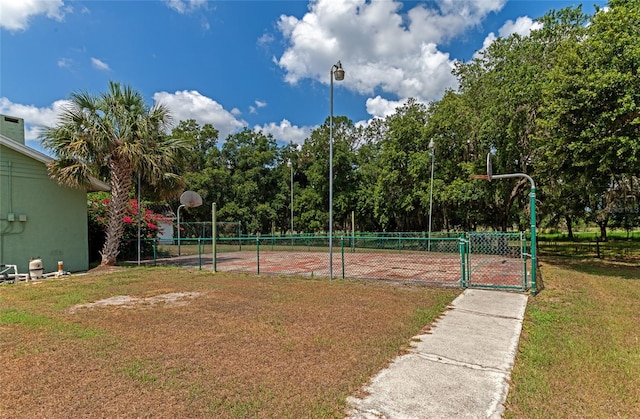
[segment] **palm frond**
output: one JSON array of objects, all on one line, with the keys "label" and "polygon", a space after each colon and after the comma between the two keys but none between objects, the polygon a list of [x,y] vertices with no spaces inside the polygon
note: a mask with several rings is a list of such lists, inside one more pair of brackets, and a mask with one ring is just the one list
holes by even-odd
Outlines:
[{"label": "palm frond", "polygon": [[[71,94],[69,103],[63,108],[56,125],[45,129],[41,137],[43,146],[54,153],[57,159],[49,165],[49,174],[61,184],[76,187],[88,185],[90,176],[108,179],[111,185],[113,208],[121,207],[127,198],[133,174],[138,172],[144,177],[147,184],[152,185],[157,196],[175,196],[185,185],[176,173],[176,160],[191,146],[187,141],[168,138],[166,134],[171,118],[169,110],[165,105],[155,104],[151,107],[147,106],[142,95],[131,87],[111,81],[107,91],[97,96],[84,91]],[[115,211],[110,216],[108,240],[119,240],[121,231],[116,228],[121,222]],[[110,250],[115,247],[111,243],[103,249],[103,264],[116,259]]]},{"label": "palm frond", "polygon": [[90,184],[90,180],[91,172],[86,164],[72,159],[57,159],[48,163],[47,167],[49,175],[57,180],[62,185],[74,188],[88,187]]}]

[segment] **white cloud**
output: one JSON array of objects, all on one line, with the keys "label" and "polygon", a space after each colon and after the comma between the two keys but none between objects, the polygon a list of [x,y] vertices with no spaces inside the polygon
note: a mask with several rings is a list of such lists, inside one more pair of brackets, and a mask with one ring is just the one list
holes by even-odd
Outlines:
[{"label": "white cloud", "polygon": [[468,1],[464,0],[440,0],[434,8],[422,4],[416,5],[405,13],[399,1],[334,0],[318,0],[310,3],[309,10],[301,19],[291,16],[282,15],[278,23],[278,28],[289,45],[277,62],[286,73],[285,80],[293,85],[305,77],[328,84],[330,67],[340,58],[346,73],[345,80],[339,83],[347,88],[363,94],[372,94],[377,91],[403,98],[414,97],[425,102],[440,97],[446,89],[456,87],[456,78],[451,74],[454,64],[448,53],[440,51],[437,45],[461,34],[470,27],[477,25],[490,13],[500,10],[507,0]]},{"label": "white cloud", "polygon": [[0,0],[0,27],[12,31],[20,31],[28,28],[30,18],[34,16],[43,14],[48,18],[54,19],[60,21],[64,18],[65,13],[72,10],[69,8],[65,8],[62,0],[49,0],[45,1],[39,0]]},{"label": "white cloud", "polygon": [[258,38],[257,44],[261,46],[264,46],[273,42],[275,39],[273,35],[268,33],[264,33],[260,38]]},{"label": "white cloud", "polygon": [[522,16],[517,18],[515,22],[508,19],[498,31],[498,36],[496,36],[494,32],[489,33],[485,39],[484,39],[482,48],[474,54],[474,58],[480,57],[482,52],[486,50],[498,37],[506,38],[514,34],[517,34],[521,36],[528,36],[532,31],[541,29],[543,25],[539,22],[533,21],[529,16]]},{"label": "white cloud", "polygon": [[70,68],[73,61],[69,58],[63,57],[59,59],[58,59],[57,63],[58,67],[65,68]]},{"label": "white cloud", "polygon": [[480,50],[476,51],[473,56],[473,58],[479,58],[481,57],[483,52],[486,51],[489,46],[497,40],[497,37],[494,32],[490,32],[485,38],[483,42],[483,44]]},{"label": "white cloud", "polygon": [[28,145],[37,149],[41,149],[38,138],[43,127],[55,125],[59,114],[63,107],[68,105],[68,100],[59,100],[54,102],[51,106],[41,108],[31,105],[26,105],[14,103],[5,97],[0,97],[0,113],[24,119],[25,125],[25,139]]},{"label": "white cloud", "polygon": [[[206,9],[207,7],[207,0],[164,0],[167,6],[180,14],[184,14],[184,15],[192,13],[201,8]],[[210,23],[204,15],[200,19],[200,25],[201,29],[205,32],[210,30]]]},{"label": "white cloud", "polygon": [[378,95],[374,98],[368,98],[366,102],[366,109],[368,113],[374,117],[383,118],[388,116],[394,114],[397,108],[402,106],[406,104],[406,99],[398,101],[393,101],[385,99]]},{"label": "white cloud", "polygon": [[174,10],[181,14],[184,14],[192,12],[198,9],[198,8],[206,6],[207,0],[167,0],[166,2],[169,7]]},{"label": "white cloud", "polygon": [[517,18],[515,22],[511,20],[507,20],[503,26],[499,30],[499,36],[504,38],[509,36],[513,34],[518,34],[522,36],[528,36],[531,31],[541,29],[543,25],[540,22],[534,21],[528,16],[523,16]]},{"label": "white cloud", "polygon": [[203,18],[201,22],[201,27],[204,31],[208,31],[210,28],[210,24],[207,19]]},{"label": "white cloud", "polygon": [[99,59],[92,57],[91,60],[93,67],[99,70],[105,71],[109,71],[111,70],[108,64],[105,62]]},{"label": "white cloud", "polygon": [[263,101],[257,100],[255,100],[255,105],[257,106],[249,106],[249,110],[251,114],[257,114],[257,110],[258,108],[262,108],[267,106],[267,103]]},{"label": "white cloud", "polygon": [[[227,112],[220,104],[196,91],[178,91],[174,93],[160,92],[154,94],[154,100],[169,107],[175,125],[181,120],[194,119],[201,125],[212,123],[220,131],[220,138],[223,142],[229,133],[233,133],[247,126],[246,122],[238,119],[233,115],[241,113],[236,109]],[[62,109],[69,104],[69,100],[59,100],[47,107],[39,107],[14,103],[5,97],[0,97],[0,113],[21,118],[25,120],[25,139],[33,148],[40,149],[38,137],[43,127],[55,125]]]},{"label": "white cloud", "polygon": [[155,93],[153,97],[156,102],[166,105],[170,110],[175,124],[181,120],[194,119],[201,125],[211,123],[220,133],[219,137],[223,142],[228,135],[238,131],[247,125],[245,121],[235,118],[240,113],[235,108],[231,111],[225,110],[222,105],[194,90],[189,91],[185,90],[173,93],[163,92]]},{"label": "white cloud", "polygon": [[293,126],[288,120],[284,119],[278,124],[273,122],[263,125],[262,127],[258,125],[254,126],[254,131],[261,131],[266,134],[270,134],[277,140],[287,143],[293,142],[295,144],[303,144],[304,140],[310,136],[312,131],[316,127],[303,127]]}]

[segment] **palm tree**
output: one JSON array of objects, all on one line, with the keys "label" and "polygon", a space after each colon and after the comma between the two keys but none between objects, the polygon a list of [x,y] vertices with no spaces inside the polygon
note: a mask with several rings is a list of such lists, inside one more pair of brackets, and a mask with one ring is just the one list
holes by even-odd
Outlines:
[{"label": "palm tree", "polygon": [[179,184],[177,175],[167,172],[175,168],[175,158],[188,148],[189,144],[183,140],[170,138],[165,134],[170,118],[169,109],[159,103],[148,108],[142,95],[128,86],[123,86],[115,82],[110,82],[108,91],[95,96],[84,91],[72,94],[68,105],[64,107],[55,126],[46,128],[41,137],[43,146],[53,152],[57,158],[48,165],[49,175],[63,185],[74,187],[86,187],[91,176],[103,179],[110,184],[112,198],[110,202],[105,244],[101,252],[101,266],[115,265],[120,240],[124,229],[123,219],[128,201],[134,173],[140,174],[148,185],[174,185]]}]

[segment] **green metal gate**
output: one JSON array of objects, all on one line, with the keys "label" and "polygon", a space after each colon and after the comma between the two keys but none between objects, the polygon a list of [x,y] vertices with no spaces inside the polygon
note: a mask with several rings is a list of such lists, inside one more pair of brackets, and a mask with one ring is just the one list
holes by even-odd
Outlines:
[{"label": "green metal gate", "polygon": [[465,250],[464,255],[466,268],[463,286],[470,288],[503,289],[510,290],[525,291],[530,288],[530,274],[531,260],[530,255],[527,251],[527,242],[525,234],[521,232],[510,233],[504,232],[486,232],[484,233],[467,233],[465,239]]}]

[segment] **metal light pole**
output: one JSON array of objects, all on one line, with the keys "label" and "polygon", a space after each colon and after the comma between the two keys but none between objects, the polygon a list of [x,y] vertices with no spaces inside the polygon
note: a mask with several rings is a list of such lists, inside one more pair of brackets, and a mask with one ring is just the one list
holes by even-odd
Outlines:
[{"label": "metal light pole", "polygon": [[331,67],[330,74],[330,131],[329,154],[329,260],[329,273],[330,279],[333,279],[333,82],[334,76],[337,81],[343,80],[345,73],[339,60],[338,62]]},{"label": "metal light pole", "polygon": [[294,221],[293,196],[294,192],[293,185],[294,187],[293,180],[293,165],[291,159],[289,159],[287,165],[289,166],[290,170],[290,183],[291,187],[290,200],[290,209],[291,234],[293,237],[294,231]]},{"label": "metal light pole", "polygon": [[428,146],[431,151],[431,158],[432,162],[431,166],[430,189],[430,194],[429,217],[429,221],[428,242],[428,251],[430,251],[431,245],[432,218],[433,189],[434,170],[435,148],[435,144],[433,139],[431,139]]}]

